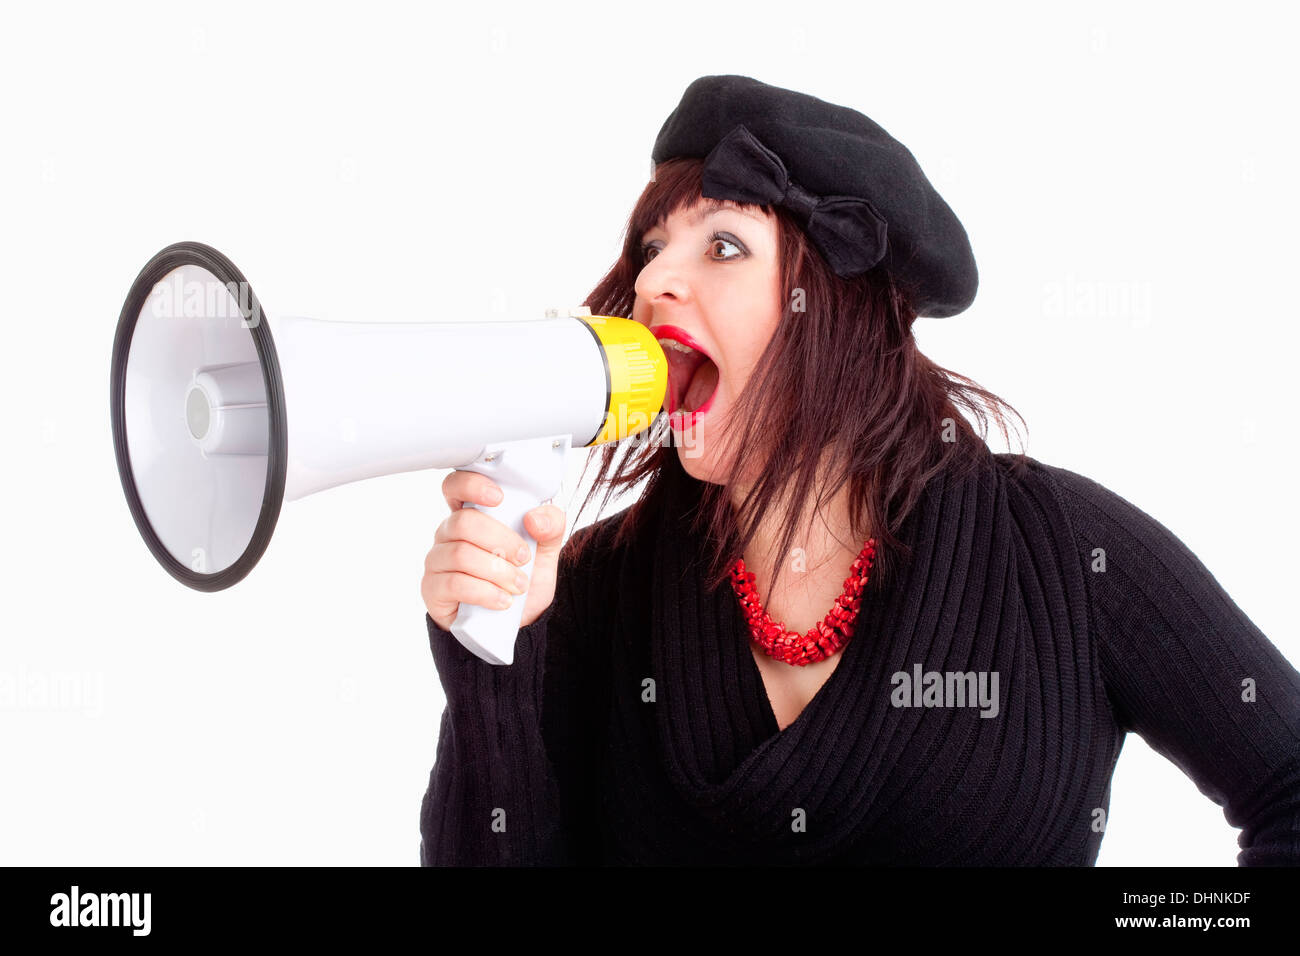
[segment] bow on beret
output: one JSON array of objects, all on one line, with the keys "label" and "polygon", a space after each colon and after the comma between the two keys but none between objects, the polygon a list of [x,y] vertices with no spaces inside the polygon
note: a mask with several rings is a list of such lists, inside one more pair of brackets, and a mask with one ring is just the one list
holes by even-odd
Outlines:
[{"label": "bow on beret", "polygon": [[729,198],[739,201],[781,206],[791,211],[838,275],[848,277],[862,273],[876,265],[884,257],[887,246],[887,224],[867,200],[845,196],[818,197],[791,180],[782,161],[741,123],[728,133],[710,153],[703,169],[703,195],[712,198]]},{"label": "bow on beret", "polygon": [[974,299],[979,278],[966,230],[926,177],[910,151],[869,118],[854,110],[740,75],[704,76],[692,82],[661,128],[651,154],[655,164],[680,156],[703,157],[702,193],[706,197],[779,206],[791,212],[835,273],[847,279],[881,264],[905,287],[919,316],[947,317],[965,310]]}]

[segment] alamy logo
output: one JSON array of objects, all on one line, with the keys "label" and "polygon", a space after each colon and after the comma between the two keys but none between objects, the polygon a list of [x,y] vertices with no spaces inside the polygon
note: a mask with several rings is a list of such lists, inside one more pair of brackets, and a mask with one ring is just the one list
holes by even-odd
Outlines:
[{"label": "alamy logo", "polygon": [[980,718],[995,718],[999,712],[998,671],[941,672],[933,671],[922,673],[922,666],[917,662],[911,675],[899,670],[890,677],[895,689],[891,694],[891,703],[896,707],[981,707]]},{"label": "alamy logo", "polygon": [[150,932],[151,893],[105,893],[80,895],[78,885],[72,885],[70,894],[56,893],[51,898],[50,922],[52,926],[76,927],[132,927],[134,936],[147,936]]}]

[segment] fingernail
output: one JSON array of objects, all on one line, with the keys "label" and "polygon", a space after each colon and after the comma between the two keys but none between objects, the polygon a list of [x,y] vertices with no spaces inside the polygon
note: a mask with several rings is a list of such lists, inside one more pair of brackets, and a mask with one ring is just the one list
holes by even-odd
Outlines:
[{"label": "fingernail", "polygon": [[535,515],[535,523],[541,533],[548,533],[550,529],[550,522],[548,518],[541,514]]},{"label": "fingernail", "polygon": [[501,502],[503,496],[500,488],[496,486],[492,486],[487,491],[485,496],[489,502],[496,504]]},{"label": "fingernail", "polygon": [[525,564],[531,559],[531,551],[529,547],[522,545],[517,554],[516,562],[520,564]]},{"label": "fingernail", "polygon": [[527,590],[528,580],[527,576],[521,572],[517,572],[514,581],[516,588],[519,593],[523,593]]}]

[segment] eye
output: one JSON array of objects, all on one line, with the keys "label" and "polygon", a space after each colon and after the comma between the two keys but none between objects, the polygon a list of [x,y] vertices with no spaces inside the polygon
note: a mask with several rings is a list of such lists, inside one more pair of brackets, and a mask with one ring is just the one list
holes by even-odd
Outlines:
[{"label": "eye", "polygon": [[[737,250],[736,254],[714,257],[716,261],[732,261],[743,257],[747,252],[737,239],[729,234],[720,232],[713,232],[708,239],[708,244],[711,250],[719,242],[731,246]],[[641,246],[642,266],[648,263],[652,257],[650,253],[656,253],[660,250],[656,244],[646,243]]]},{"label": "eye", "polygon": [[744,250],[737,241],[723,234],[715,232],[710,238],[709,242],[711,247],[718,242],[731,246],[737,250],[736,255],[724,256],[721,261],[728,261],[743,256]]}]

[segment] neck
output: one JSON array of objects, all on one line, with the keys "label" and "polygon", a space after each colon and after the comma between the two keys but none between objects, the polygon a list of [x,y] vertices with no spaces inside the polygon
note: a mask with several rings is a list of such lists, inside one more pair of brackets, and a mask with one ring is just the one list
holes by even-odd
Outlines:
[{"label": "neck", "polygon": [[[774,615],[778,605],[791,607],[818,606],[824,597],[828,605],[839,593],[850,566],[860,551],[867,535],[855,533],[851,524],[849,510],[850,487],[846,481],[818,510],[815,506],[818,494],[825,491],[826,459],[824,455],[818,474],[818,492],[810,496],[812,500],[801,506],[796,533],[781,561],[781,572],[777,584],[781,590],[779,595],[772,595],[772,567],[790,509],[775,508],[765,517],[743,553],[746,568],[755,575],[755,585],[764,604]],[[736,486],[732,500],[737,510],[753,483]]]}]

